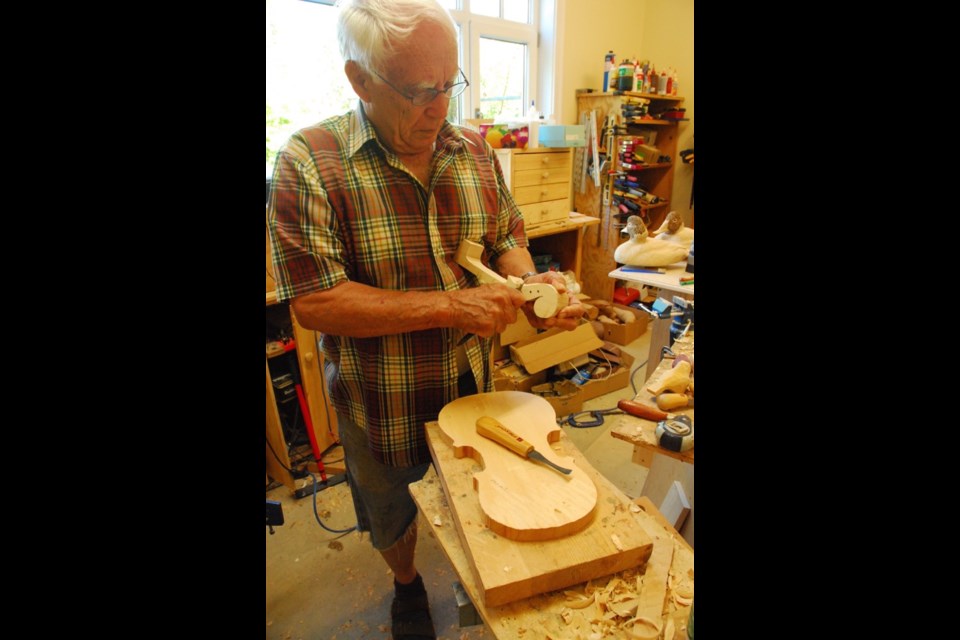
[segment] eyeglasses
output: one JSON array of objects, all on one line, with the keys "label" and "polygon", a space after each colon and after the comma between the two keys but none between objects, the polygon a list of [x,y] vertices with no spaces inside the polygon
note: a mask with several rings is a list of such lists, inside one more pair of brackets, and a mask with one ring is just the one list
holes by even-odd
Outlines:
[{"label": "eyeglasses", "polygon": [[408,94],[400,90],[385,78],[375,71],[373,73],[391,88],[399,94],[408,99],[416,106],[423,106],[433,101],[437,96],[442,94],[451,99],[457,97],[462,94],[469,85],[469,82],[461,70],[458,70],[459,76],[462,80],[451,85],[442,91],[431,88],[425,89],[421,89],[412,94]]}]

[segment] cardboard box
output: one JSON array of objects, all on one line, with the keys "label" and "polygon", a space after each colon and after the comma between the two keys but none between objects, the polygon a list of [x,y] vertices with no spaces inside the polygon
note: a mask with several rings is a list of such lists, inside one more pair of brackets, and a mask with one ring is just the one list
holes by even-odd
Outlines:
[{"label": "cardboard box", "polygon": [[530,392],[533,386],[545,383],[547,376],[547,371],[545,370],[532,374],[529,373],[522,367],[512,362],[506,366],[495,369],[493,373],[493,380],[495,391],[521,391]]},{"label": "cardboard box", "polygon": [[[582,410],[584,400],[582,391],[580,387],[568,380],[562,380],[556,382],[543,385],[536,385],[531,392],[544,398],[553,407],[558,418],[563,417]],[[548,386],[552,387],[552,393],[541,395],[538,391],[538,387],[546,387]]]},{"label": "cardboard box", "polygon": [[511,359],[516,363],[520,364],[530,373],[537,373],[557,364],[589,352],[602,346],[602,341],[597,337],[589,323],[584,323],[572,331],[555,328],[510,345]]},{"label": "cardboard box", "polygon": [[526,149],[528,144],[529,133],[528,126],[514,123],[505,123],[501,124],[479,124],[481,136],[489,143],[492,148],[503,148]]},{"label": "cardboard box", "polygon": [[546,147],[586,147],[586,127],[583,125],[540,125],[538,139],[540,145]]},{"label": "cardboard box", "polygon": [[614,303],[613,306],[620,309],[625,310],[633,314],[636,318],[634,322],[621,325],[616,325],[604,324],[604,339],[622,345],[626,345],[634,341],[646,332],[649,319],[649,315],[641,310],[635,308]]},{"label": "cardboard box", "polygon": [[635,158],[638,157],[642,157],[645,163],[650,164],[655,164],[659,160],[660,152],[658,148],[648,145],[635,145],[633,153]]},{"label": "cardboard box", "polygon": [[599,379],[592,379],[580,386],[581,396],[583,402],[617,390],[626,387],[630,384],[630,377],[635,358],[625,351],[620,353],[621,363],[609,376]]}]

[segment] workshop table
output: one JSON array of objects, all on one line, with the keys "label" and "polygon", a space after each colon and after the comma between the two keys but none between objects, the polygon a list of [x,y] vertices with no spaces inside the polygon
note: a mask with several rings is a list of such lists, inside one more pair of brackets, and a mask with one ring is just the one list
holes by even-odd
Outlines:
[{"label": "workshop table", "polygon": [[[468,561],[443,489],[441,481],[432,465],[423,479],[410,485],[410,492],[418,506],[422,518],[421,531],[425,522],[452,564],[461,584],[494,638],[508,640],[525,637],[537,638],[550,637],[559,640],[565,637],[562,614],[569,611],[570,601],[565,592],[583,592],[588,585],[599,586],[609,585],[609,579],[602,578],[496,607],[484,607],[477,581]],[[670,622],[676,631],[675,637],[683,637],[690,608],[675,587],[685,580],[692,593],[693,581],[693,549],[667,522],[647,498],[638,498],[631,509],[636,520],[655,543],[673,545],[673,554],[670,566],[661,625],[665,628]],[[564,434],[556,444],[558,453],[579,460],[583,455]],[[635,569],[610,575],[610,579],[625,576]],[[427,428],[439,429],[436,422],[427,423]],[[619,637],[607,635],[603,638]]]},{"label": "workshop table", "polygon": [[665,274],[630,271],[628,267],[621,267],[608,273],[608,277],[656,287],[682,294],[688,294],[692,299],[695,285],[681,285],[679,279],[683,276],[693,276],[693,273],[686,271],[687,261],[682,261],[664,267]]},{"label": "workshop table", "polygon": [[[633,461],[649,468],[654,454],[665,455],[690,464],[694,463],[694,448],[684,452],[675,452],[660,447],[657,443],[655,432],[656,422],[642,419],[628,414],[621,415],[617,414],[605,417],[612,423],[610,434],[615,438],[629,442],[634,445]],[[656,408],[655,398],[644,387],[655,383],[673,367],[674,359],[665,359],[660,361],[656,368],[635,397],[633,401]],[[690,331],[672,344],[671,349],[676,355],[692,355],[694,351],[694,332]],[[694,422],[694,408],[684,409],[667,412],[678,415],[686,415]]]}]

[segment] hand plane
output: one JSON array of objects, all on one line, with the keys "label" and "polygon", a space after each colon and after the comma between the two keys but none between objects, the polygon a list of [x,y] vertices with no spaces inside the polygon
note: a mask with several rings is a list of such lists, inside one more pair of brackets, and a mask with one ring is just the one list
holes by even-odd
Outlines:
[{"label": "hand plane", "polygon": [[541,318],[549,318],[554,316],[569,303],[567,294],[560,294],[552,285],[544,283],[524,284],[523,280],[514,276],[504,277],[493,271],[483,264],[481,258],[483,249],[482,245],[472,241],[463,239],[457,251],[455,261],[464,268],[476,276],[481,284],[504,284],[519,290],[526,300],[535,300],[533,308],[536,315]]}]

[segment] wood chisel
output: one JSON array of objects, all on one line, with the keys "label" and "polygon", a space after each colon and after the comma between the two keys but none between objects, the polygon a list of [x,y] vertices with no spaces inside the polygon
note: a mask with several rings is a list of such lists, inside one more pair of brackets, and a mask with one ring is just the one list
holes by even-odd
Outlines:
[{"label": "wood chisel", "polygon": [[476,420],[476,429],[477,433],[501,445],[522,457],[535,460],[546,464],[561,473],[568,475],[572,473],[571,469],[561,467],[552,462],[535,450],[534,446],[510,430],[493,417],[483,416]]}]

